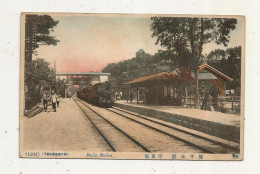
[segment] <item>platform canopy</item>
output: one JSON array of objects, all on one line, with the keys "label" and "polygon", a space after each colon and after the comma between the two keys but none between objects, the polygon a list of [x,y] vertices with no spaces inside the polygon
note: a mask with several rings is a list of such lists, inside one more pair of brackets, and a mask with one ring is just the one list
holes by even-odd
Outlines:
[{"label": "platform canopy", "polygon": [[127,85],[138,84],[151,81],[158,80],[169,80],[173,79],[173,76],[171,76],[171,73],[165,72],[159,72],[161,73],[157,73],[144,76],[138,78],[133,80],[126,83]]},{"label": "platform canopy", "polygon": [[110,76],[111,74],[112,73],[107,73],[93,72],[73,72],[69,73],[56,73],[56,76]]},{"label": "platform canopy", "polygon": [[207,64],[202,64],[204,65],[199,66],[199,71],[202,75],[204,73],[205,75],[205,72],[211,73],[212,75],[218,78],[218,77],[221,78],[226,81],[230,81],[230,82],[234,80],[221,72],[217,70],[211,66]]},{"label": "platform canopy", "polygon": [[56,76],[62,76],[67,78],[69,86],[70,85],[87,85],[105,82],[106,81],[108,81],[108,77],[112,74],[111,73],[107,73],[93,72],[74,72],[70,73],[56,73]]},{"label": "platform canopy", "polygon": [[[174,84],[174,86],[180,86],[181,84],[182,79],[178,77],[178,71],[176,70],[172,72],[163,72],[142,76],[126,83],[126,85],[130,85],[130,88],[135,87],[135,88],[140,87],[152,87],[150,86],[156,87],[156,85],[160,85],[160,84],[164,85],[169,84]],[[225,96],[226,84],[227,81],[231,82],[233,79],[207,64],[202,64],[204,65],[199,66],[199,71],[198,78],[200,82],[210,82],[207,84],[212,85],[214,85],[217,89],[220,96]],[[195,78],[195,73],[191,71],[191,76],[190,81],[194,82]]]}]

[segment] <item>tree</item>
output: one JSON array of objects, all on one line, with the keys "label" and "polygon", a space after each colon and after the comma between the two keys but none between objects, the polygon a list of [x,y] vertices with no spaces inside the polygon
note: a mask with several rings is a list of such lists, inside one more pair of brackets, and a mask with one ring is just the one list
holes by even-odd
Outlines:
[{"label": "tree", "polygon": [[217,50],[212,51],[207,55],[207,59],[210,60],[221,60],[226,58],[226,54],[225,50],[219,49],[215,49]]},{"label": "tree", "polygon": [[214,41],[218,44],[223,44],[225,47],[229,41],[229,35],[230,31],[236,29],[237,20],[232,18],[226,19],[228,18],[184,18],[162,17],[152,17],[151,20],[152,20],[151,29],[153,33],[151,37],[157,37],[157,41],[156,44],[159,44],[163,47],[170,51],[175,55],[177,59],[188,59],[187,55],[190,55],[192,59],[192,67],[195,74],[195,96],[196,108],[199,108],[199,82],[198,84],[199,63],[202,55],[203,45],[208,43]]},{"label": "tree", "polygon": [[49,68],[49,63],[47,62],[43,59],[38,58],[38,59],[32,61],[27,64],[30,68],[31,71],[26,73],[30,73],[29,75],[31,78],[30,85],[28,85],[28,91],[26,96],[25,97],[25,106],[27,110],[36,104],[41,100],[41,94],[42,90],[50,89],[50,85],[51,87],[54,83],[55,85],[55,74],[53,70],[54,69]]},{"label": "tree", "polygon": [[58,93],[63,97],[65,97],[65,94],[66,84],[69,82],[65,79],[58,79],[60,78],[56,79],[55,87],[54,87],[57,93]]},{"label": "tree", "polygon": [[56,46],[59,41],[54,36],[50,36],[50,31],[53,31],[53,27],[55,27],[59,22],[60,21],[55,21],[51,16],[47,15],[43,15],[27,14],[25,17],[25,61],[28,62],[32,61],[32,54],[38,53],[34,50],[40,46],[38,45],[52,45]]},{"label": "tree", "polygon": [[54,70],[53,69],[49,67],[50,63],[41,58],[36,58],[38,59],[33,60],[27,64],[30,66],[31,72],[30,70],[31,81],[31,85],[28,86],[28,90],[27,94],[25,98],[26,109],[29,109],[40,101],[42,97],[42,92],[44,91],[48,91],[52,90],[57,92],[62,95],[60,96],[65,96],[65,90],[67,82],[67,80],[63,79],[56,79]]},{"label": "tree", "polygon": [[152,58],[157,60],[154,61],[154,68],[156,71],[157,72],[163,72],[159,70],[163,70],[167,72],[174,71],[176,68],[181,67],[190,67],[192,63],[192,59],[190,57],[189,52],[186,52],[184,57],[188,57],[185,59],[179,59],[172,51],[166,50],[158,50],[158,54],[157,52]]},{"label": "tree", "polygon": [[[25,93],[27,99],[32,99],[32,101],[26,100],[25,99],[25,104],[27,108],[32,104],[36,104],[34,100],[37,100],[37,96],[33,96],[35,93],[36,95],[38,91],[34,88],[34,84],[36,79],[34,79],[34,63],[36,63],[32,61],[32,55],[37,53],[35,50],[41,45],[55,45],[60,41],[54,38],[54,36],[50,36],[50,32],[53,31],[53,27],[57,25],[59,21],[56,21],[52,19],[53,18],[48,15],[41,15],[27,14],[25,17],[25,86],[28,90],[29,91]],[[47,66],[43,66],[47,69],[44,70],[48,70]],[[32,91],[32,90],[36,90],[37,91]]]},{"label": "tree", "polygon": [[111,73],[110,80],[112,87],[114,90],[114,92],[118,91],[122,91],[123,89],[124,84],[129,81],[144,75],[147,75],[153,73],[154,68],[151,66],[154,65],[153,60],[151,55],[146,53],[145,52],[144,50],[140,49],[140,50],[136,52],[136,57],[133,58],[129,60],[121,61],[117,63],[111,63],[107,65],[107,66],[103,68],[102,72],[107,72]]},{"label": "tree", "polygon": [[228,60],[232,60],[241,59],[241,46],[237,46],[239,47],[229,48],[226,50],[227,58]]},{"label": "tree", "polygon": [[238,95],[240,93],[241,87],[241,46],[237,46],[239,47],[229,48],[225,49],[227,50],[217,50],[211,51],[207,57],[207,63],[211,66],[219,70],[233,79],[233,81],[231,82],[227,82],[226,85],[227,89],[235,89],[235,91]]}]

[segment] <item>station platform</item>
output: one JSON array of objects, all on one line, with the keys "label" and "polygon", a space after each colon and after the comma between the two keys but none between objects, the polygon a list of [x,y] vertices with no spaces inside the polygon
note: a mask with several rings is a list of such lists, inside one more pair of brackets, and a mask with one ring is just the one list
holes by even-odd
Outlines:
[{"label": "station platform", "polygon": [[[48,107],[47,112],[43,111],[32,117],[22,117],[21,127],[22,131],[22,145],[24,150],[42,150],[65,151],[105,151],[109,150],[106,144],[102,144],[103,140],[101,136],[96,136],[98,133],[93,127],[91,123],[73,100],[74,99],[63,98],[65,99],[60,99],[60,105],[56,112],[54,112],[50,104]],[[39,107],[43,107],[42,104],[38,104]]]},{"label": "station platform", "polygon": [[135,102],[130,103],[123,100],[119,101],[115,101],[114,106],[140,114],[148,116],[173,123],[184,127],[205,133],[211,135],[231,141],[238,143],[240,142],[240,115],[232,114],[228,114],[219,112],[209,111],[191,108],[185,108],[177,106],[172,106],[150,105],[138,104]]}]

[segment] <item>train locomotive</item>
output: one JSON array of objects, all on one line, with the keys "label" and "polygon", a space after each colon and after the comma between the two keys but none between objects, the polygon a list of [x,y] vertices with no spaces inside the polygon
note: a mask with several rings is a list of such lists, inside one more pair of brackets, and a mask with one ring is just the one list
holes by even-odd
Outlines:
[{"label": "train locomotive", "polygon": [[107,80],[106,82],[100,83],[98,83],[89,87],[82,89],[79,91],[77,91],[77,97],[92,104],[97,105],[103,107],[112,107],[113,104],[111,86],[110,84]]}]

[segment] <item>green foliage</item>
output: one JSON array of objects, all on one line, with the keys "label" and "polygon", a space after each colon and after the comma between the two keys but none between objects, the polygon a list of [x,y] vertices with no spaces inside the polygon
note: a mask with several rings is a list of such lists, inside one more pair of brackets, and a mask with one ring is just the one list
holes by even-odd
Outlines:
[{"label": "green foliage", "polygon": [[[198,68],[202,54],[203,45],[209,43],[213,41],[218,44],[223,44],[225,47],[229,41],[229,35],[230,31],[236,29],[237,19],[228,18],[206,18],[168,17],[152,17],[151,20],[152,20],[151,29],[153,33],[152,36],[157,38],[156,44],[160,44],[163,48],[164,47],[174,55],[175,59],[181,60],[184,59],[186,60],[181,66],[191,66],[195,72],[195,87],[196,107],[198,107],[199,100],[199,96],[198,75],[199,71]],[[192,61],[188,60],[191,56]]]},{"label": "green foliage", "polygon": [[48,15],[39,15],[29,14],[25,16],[25,59],[28,63],[28,61],[32,61],[32,54],[36,54],[37,53],[34,49],[39,48],[39,45],[52,45],[56,46],[59,41],[54,36],[50,36],[50,32],[53,31],[53,27],[54,27],[60,22],[58,21],[54,21],[52,17]]},{"label": "green foliage", "polygon": [[26,64],[26,68],[27,70],[25,76],[25,84],[27,84],[28,90],[25,94],[25,101],[26,109],[28,109],[30,108],[39,102],[41,98],[41,92],[44,88],[52,86],[51,85],[52,81],[55,81],[55,75],[53,71],[49,67],[49,63],[44,60],[45,59],[38,59],[34,60],[31,62],[27,62]]},{"label": "green foliage", "polygon": [[190,53],[189,52],[185,52],[185,54],[181,55],[186,58],[180,59],[179,58],[179,57],[171,51],[167,50],[159,50],[154,56],[157,61],[156,62],[156,66],[166,66],[164,65],[170,66],[170,69],[173,70],[178,67],[191,67],[191,66],[193,63],[192,57]]},{"label": "green foliage", "polygon": [[220,60],[225,59],[226,55],[226,52],[225,51],[220,49],[215,49],[217,50],[211,51],[207,57],[208,60]]},{"label": "green foliage", "polygon": [[[230,31],[235,29],[237,21],[236,19],[212,18],[184,18],[162,17],[152,17],[151,20],[152,20],[151,29],[153,32],[152,36],[157,38],[156,44],[160,44],[163,48],[164,47],[173,54],[174,59],[188,59],[191,57],[196,61],[198,62],[201,56],[202,46],[207,43],[214,41],[218,44],[224,44],[226,47],[229,40],[229,35]],[[192,65],[189,59],[186,62],[186,66]],[[192,66],[198,66],[196,63]],[[184,66],[183,62],[181,66]]]},{"label": "green foliage", "polygon": [[66,84],[69,82],[65,79],[58,79],[60,78],[56,79],[55,85],[54,88],[59,95],[63,97],[65,97],[65,94]]},{"label": "green foliage", "polygon": [[49,67],[49,63],[41,59],[32,60],[32,55],[37,53],[35,50],[41,45],[56,45],[59,41],[54,36],[50,36],[50,32],[53,31],[53,27],[57,25],[59,21],[55,21],[51,16],[47,15],[39,15],[29,14],[25,16],[25,87],[27,90],[25,98],[25,104],[26,110],[38,103],[41,97],[40,91],[47,86],[53,86],[55,83],[55,76],[53,71]]},{"label": "green foliage", "polygon": [[237,46],[239,47],[229,48],[226,50],[227,58],[229,60],[241,59],[241,46]]},{"label": "green foliage", "polygon": [[25,104],[26,109],[29,109],[34,106],[39,102],[41,101],[43,91],[47,90],[48,91],[53,90],[60,93],[62,95],[64,95],[66,80],[56,79],[54,70],[49,67],[49,63],[44,60],[44,59],[39,58],[35,60],[26,64],[27,68],[31,70],[30,71],[26,71],[27,75],[26,73],[25,80],[28,88],[25,94]]},{"label": "green foliage", "polygon": [[163,51],[161,51],[153,56],[144,52],[144,50],[140,49],[140,50],[136,52],[136,57],[132,58],[131,60],[127,60],[116,63],[112,63],[103,68],[102,72],[107,72],[111,73],[110,79],[111,85],[114,90],[114,92],[118,91],[122,91],[125,83],[141,76],[147,75],[158,72],[169,71],[173,70],[173,63],[171,63],[169,58],[167,54]]},{"label": "green foliage", "polygon": [[[233,81],[231,82],[227,82],[226,85],[227,89],[235,89],[236,93],[239,94],[241,89],[241,46],[237,46],[239,47],[229,48],[225,49],[227,50],[220,50],[220,49],[212,51],[210,53],[207,57],[207,63],[211,66],[217,69],[223,73],[227,75],[233,79]],[[220,53],[223,55],[219,56],[219,54]]]}]

